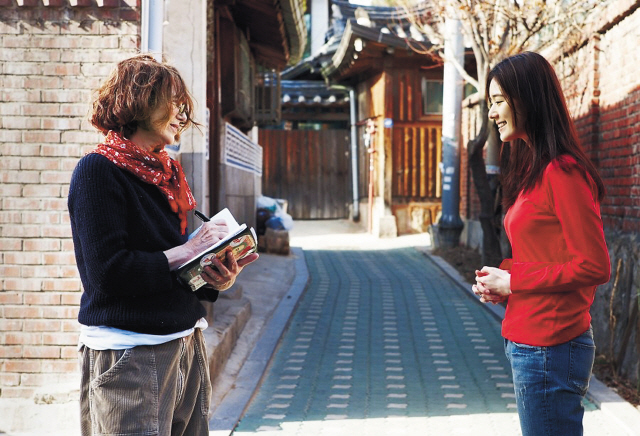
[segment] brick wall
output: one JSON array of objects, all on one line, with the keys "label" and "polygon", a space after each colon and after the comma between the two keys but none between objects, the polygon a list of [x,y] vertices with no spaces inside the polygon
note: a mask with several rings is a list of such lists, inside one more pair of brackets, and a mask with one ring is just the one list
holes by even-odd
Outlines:
[{"label": "brick wall", "polygon": [[0,397],[32,397],[38,388],[46,383],[78,383],[77,354],[78,325],[76,319],[81,290],[74,259],[66,201],[71,174],[79,158],[102,138],[86,120],[92,91],[105,77],[116,62],[136,52],[139,46],[140,0],[108,1],[78,1],[81,6],[71,7],[66,0],[51,1],[46,8],[41,1],[24,1],[21,7],[14,1],[0,0],[0,152]]},{"label": "brick wall", "polygon": [[[640,11],[636,0],[620,0],[612,5],[596,24],[594,35],[576,52],[564,55],[553,63],[561,80],[571,113],[574,117],[582,145],[598,167],[607,189],[607,196],[602,205],[603,222],[607,230],[631,233],[640,232],[640,76],[637,72],[640,67],[640,62],[634,54],[638,43],[637,30],[640,26]],[[475,189],[466,170],[466,150],[462,154],[461,212],[467,219],[477,219],[479,211]],[[478,125],[472,119],[475,108],[471,103],[464,110],[463,135],[464,143],[477,131]]]},{"label": "brick wall", "polygon": [[640,25],[640,8],[605,32],[595,46],[593,50],[599,54],[597,74],[599,87],[599,142],[595,151],[596,158],[607,188],[607,197],[602,208],[603,218],[606,228],[626,232],[640,232],[640,77],[638,73],[640,62],[635,54],[639,43],[638,32]]}]

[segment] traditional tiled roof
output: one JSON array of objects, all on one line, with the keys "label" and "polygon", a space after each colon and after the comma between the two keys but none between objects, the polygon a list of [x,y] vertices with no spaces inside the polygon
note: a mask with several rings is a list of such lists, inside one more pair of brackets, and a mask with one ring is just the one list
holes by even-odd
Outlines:
[{"label": "traditional tiled roof", "polygon": [[42,6],[59,7],[63,6],[74,7],[89,7],[93,6],[102,7],[140,7],[141,0],[0,0],[0,6],[10,6],[33,7]]},{"label": "traditional tiled roof", "polygon": [[282,104],[290,106],[325,106],[346,105],[349,101],[349,89],[342,86],[328,86],[324,81],[298,80],[283,80],[281,84]]}]

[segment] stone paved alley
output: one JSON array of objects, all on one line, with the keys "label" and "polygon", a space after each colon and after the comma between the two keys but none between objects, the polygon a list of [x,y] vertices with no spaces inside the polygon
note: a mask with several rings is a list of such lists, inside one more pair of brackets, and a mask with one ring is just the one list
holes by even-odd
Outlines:
[{"label": "stone paved alley", "polygon": [[[304,254],[309,276],[308,286],[296,309],[260,386],[233,434],[294,435],[475,435],[520,435],[509,366],[503,351],[499,319],[471,297],[424,253],[412,247],[370,251],[341,248],[325,250],[305,249]],[[585,434],[595,436],[633,434],[624,426],[620,426],[589,401],[585,401]]]}]

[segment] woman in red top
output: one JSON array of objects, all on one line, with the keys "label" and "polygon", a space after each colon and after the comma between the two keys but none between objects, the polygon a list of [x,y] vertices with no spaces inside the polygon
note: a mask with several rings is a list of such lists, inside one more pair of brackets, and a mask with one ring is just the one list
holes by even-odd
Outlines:
[{"label": "woman in red top", "polygon": [[589,310],[594,298],[596,286],[608,282],[610,275],[610,264],[599,211],[604,192],[604,185],[595,168],[581,148],[559,82],[551,65],[540,55],[528,51],[503,60],[490,73],[487,80],[489,116],[497,124],[503,144],[501,163],[504,207],[507,211],[504,223],[512,248],[513,258],[505,260],[499,268],[485,266],[477,273],[473,290],[485,302],[508,301],[502,328],[506,353],[511,363],[518,410],[523,436],[542,435],[582,435],[583,408],[581,402],[587,390],[595,353]]}]

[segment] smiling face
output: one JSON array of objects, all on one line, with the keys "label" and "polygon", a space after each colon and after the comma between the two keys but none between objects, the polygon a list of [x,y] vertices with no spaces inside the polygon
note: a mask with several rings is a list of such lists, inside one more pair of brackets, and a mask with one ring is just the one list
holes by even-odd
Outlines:
[{"label": "smiling face", "polygon": [[525,118],[521,111],[517,111],[518,119],[518,124],[516,124],[514,109],[508,103],[497,81],[495,79],[490,82],[489,89],[489,118],[495,122],[499,129],[500,139],[504,142],[510,142],[516,139],[521,139],[528,143],[528,138],[523,126],[524,126]]},{"label": "smiling face", "polygon": [[154,110],[147,125],[139,127],[138,129],[130,139],[138,146],[149,151],[156,152],[162,150],[166,145],[176,143],[179,139],[187,118],[185,114],[185,104],[174,104],[171,105],[171,111],[169,119],[167,121],[167,115],[164,108],[160,107]]}]

